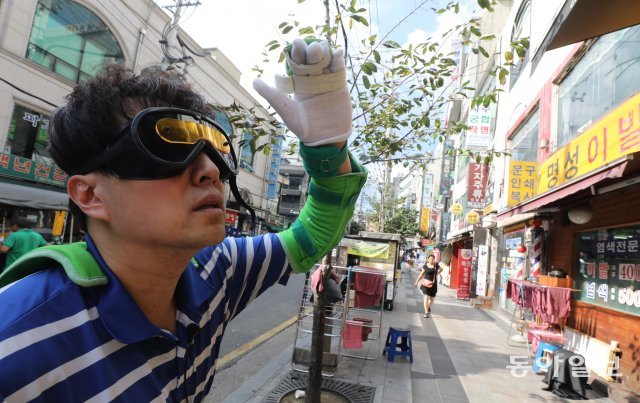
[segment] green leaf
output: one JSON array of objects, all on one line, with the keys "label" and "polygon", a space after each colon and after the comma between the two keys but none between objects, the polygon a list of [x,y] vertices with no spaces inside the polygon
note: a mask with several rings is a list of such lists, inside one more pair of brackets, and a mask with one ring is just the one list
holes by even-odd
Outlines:
[{"label": "green leaf", "polygon": [[285,27],[282,31],[283,34],[286,34],[290,32],[293,28],[293,26],[289,25]]},{"label": "green leaf", "polygon": [[515,48],[517,55],[520,57],[518,58],[524,59],[526,55],[526,49],[521,47],[517,47]]},{"label": "green leaf", "polygon": [[370,83],[369,78],[365,75],[363,75],[362,78],[363,84],[366,89],[369,89],[371,84]]},{"label": "green leaf", "polygon": [[369,26],[369,22],[363,17],[359,15],[352,14],[350,17],[351,19],[356,21],[366,26]]},{"label": "green leaf", "polygon": [[477,27],[473,26],[471,26],[470,29],[471,33],[475,35],[476,36],[480,37],[482,36],[481,32]]},{"label": "green leaf", "polygon": [[505,60],[509,62],[511,62],[513,59],[513,53],[510,51],[506,51],[504,54]]},{"label": "green leaf", "polygon": [[281,29],[288,25],[288,22],[282,22],[278,27],[278,29]]},{"label": "green leaf", "polygon": [[506,83],[506,79],[508,72],[506,69],[502,68],[501,68],[498,74],[499,81],[501,85],[505,85]]},{"label": "green leaf", "polygon": [[381,57],[378,51],[374,50],[373,49],[373,53],[374,59],[376,63],[380,63],[381,59]]},{"label": "green leaf", "polygon": [[306,27],[299,29],[298,33],[300,34],[298,35],[305,35],[312,34],[314,33],[314,29],[311,27]]},{"label": "green leaf", "polygon": [[480,52],[484,57],[489,58],[489,55],[487,51],[481,46],[478,47],[478,48]]}]

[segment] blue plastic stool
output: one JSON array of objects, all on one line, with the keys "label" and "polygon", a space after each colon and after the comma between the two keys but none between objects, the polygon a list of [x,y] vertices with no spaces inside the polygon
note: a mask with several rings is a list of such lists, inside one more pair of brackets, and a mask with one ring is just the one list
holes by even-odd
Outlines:
[{"label": "blue plastic stool", "polygon": [[[411,334],[409,329],[390,327],[387,336],[383,353],[383,355],[387,354],[387,359],[390,363],[394,361],[395,356],[408,356],[411,364],[413,360]],[[399,345],[397,339],[401,339]]]},{"label": "blue plastic stool", "polygon": [[554,352],[562,347],[544,342],[540,342],[537,351],[536,356],[533,363],[533,369],[534,373],[538,373],[542,371],[546,371],[551,364],[551,362],[543,361],[545,357],[545,353],[550,353],[552,357]]}]

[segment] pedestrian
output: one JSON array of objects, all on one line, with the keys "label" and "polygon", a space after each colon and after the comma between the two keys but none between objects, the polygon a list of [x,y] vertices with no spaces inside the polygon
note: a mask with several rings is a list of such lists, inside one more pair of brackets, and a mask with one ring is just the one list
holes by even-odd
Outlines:
[{"label": "pedestrian", "polygon": [[[85,233],[85,243],[46,248],[62,265],[35,259],[10,277],[22,277],[0,289],[0,400],[15,401],[201,401],[211,389],[222,337],[230,320],[273,284],[286,282],[291,272],[306,272],[339,242],[368,174],[347,150],[346,141],[351,132],[351,100],[346,84],[342,51],[331,52],[325,42],[309,44],[297,39],[288,58],[293,81],[310,69],[320,70],[315,77],[306,77],[296,90],[304,90],[305,82],[317,91],[291,97],[257,80],[253,86],[273,106],[289,129],[301,139],[301,155],[311,179],[309,197],[294,226],[282,232],[243,238],[225,237],[225,181],[233,190],[238,166],[229,136],[212,118],[213,111],[208,103],[178,76],[161,70],[139,73],[114,65],[79,84],[67,98],[68,103],[54,112],[50,125],[50,151],[57,164],[69,175],[67,188],[71,208]],[[265,315],[272,308],[264,305]]]},{"label": "pedestrian", "polygon": [[427,257],[427,261],[423,267],[415,283],[415,286],[420,285],[420,289],[423,295],[424,318],[430,317],[431,313],[431,307],[435,301],[436,293],[437,295],[437,284],[436,277],[443,270],[435,260],[435,255],[431,254]]},{"label": "pedestrian", "polygon": [[46,245],[46,240],[39,234],[31,229],[31,223],[26,217],[17,217],[12,220],[11,230],[11,234],[7,236],[6,240],[0,246],[0,253],[5,253],[7,254],[4,268],[7,268],[19,258],[28,252],[41,246]]}]

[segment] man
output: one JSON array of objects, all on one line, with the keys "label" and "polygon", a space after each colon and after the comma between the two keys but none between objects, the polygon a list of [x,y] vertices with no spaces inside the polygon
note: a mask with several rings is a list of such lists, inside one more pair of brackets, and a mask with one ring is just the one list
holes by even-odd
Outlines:
[{"label": "man", "polygon": [[325,44],[296,40],[288,56],[291,78],[296,89],[293,99],[257,80],[254,87],[271,103],[290,129],[301,138],[301,154],[312,179],[308,201],[294,225],[284,232],[247,238],[225,238],[224,181],[234,184],[237,166],[229,138],[207,117],[211,112],[204,100],[178,79],[161,72],[138,76],[123,68],[115,66],[80,85],[68,97],[68,104],[54,113],[51,120],[51,155],[70,176],[67,188],[73,210],[86,231],[86,246],[91,258],[70,247],[47,251],[51,256],[62,253],[61,263],[47,266],[35,258],[0,279],[9,284],[0,290],[0,397],[12,401],[200,401],[211,388],[222,336],[229,321],[272,284],[285,283],[291,271],[305,272],[338,243],[366,178],[366,172],[346,151],[346,141],[351,131],[351,104],[344,77],[344,60],[341,52],[331,53]]},{"label": "man", "polygon": [[6,253],[7,255],[4,268],[7,268],[20,257],[34,249],[46,245],[45,239],[38,233],[31,230],[31,224],[29,220],[23,217],[19,217],[13,220],[11,228],[12,233],[7,238],[3,244],[0,244],[0,253]]}]

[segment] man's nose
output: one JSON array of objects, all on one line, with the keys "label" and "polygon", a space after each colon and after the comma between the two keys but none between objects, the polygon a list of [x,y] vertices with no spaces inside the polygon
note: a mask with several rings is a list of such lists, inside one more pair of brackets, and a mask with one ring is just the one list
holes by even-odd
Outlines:
[{"label": "man's nose", "polygon": [[196,185],[198,185],[210,183],[214,183],[218,181],[220,176],[220,170],[216,165],[206,154],[202,151],[194,161],[192,165],[192,177]]}]

